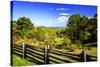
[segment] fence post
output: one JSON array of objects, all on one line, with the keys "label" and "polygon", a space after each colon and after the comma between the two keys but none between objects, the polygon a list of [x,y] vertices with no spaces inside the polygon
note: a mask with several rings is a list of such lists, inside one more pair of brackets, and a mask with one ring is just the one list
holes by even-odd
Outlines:
[{"label": "fence post", "polygon": [[45,64],[49,64],[49,53],[50,49],[49,51],[49,45],[47,46],[45,46],[44,55],[44,60]]},{"label": "fence post", "polygon": [[84,51],[84,52],[84,61],[85,63],[87,58],[86,51]]},{"label": "fence post", "polygon": [[47,64],[49,64],[49,51],[50,53],[49,44],[47,47]]},{"label": "fence post", "polygon": [[86,51],[83,50],[81,54],[81,62],[86,62]]},{"label": "fence post", "polygon": [[27,58],[26,57],[26,43],[25,45],[23,41],[23,59]]}]

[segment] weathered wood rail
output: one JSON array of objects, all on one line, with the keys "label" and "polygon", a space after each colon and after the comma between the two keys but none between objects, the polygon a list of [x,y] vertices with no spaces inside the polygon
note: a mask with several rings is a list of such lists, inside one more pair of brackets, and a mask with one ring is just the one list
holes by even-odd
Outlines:
[{"label": "weathered wood rail", "polygon": [[16,45],[12,46],[12,52],[11,50],[12,54],[15,54],[23,58],[33,62],[37,64],[54,64],[69,63],[79,62],[90,61],[96,61],[97,59],[97,57],[95,56],[90,55],[86,55],[87,58],[84,58],[84,53],[82,54],[77,55],[69,53],[65,52],[67,53],[61,51],[49,49],[47,48],[38,48],[33,46],[27,45],[26,45],[23,47],[22,45],[18,46],[19,45]]}]

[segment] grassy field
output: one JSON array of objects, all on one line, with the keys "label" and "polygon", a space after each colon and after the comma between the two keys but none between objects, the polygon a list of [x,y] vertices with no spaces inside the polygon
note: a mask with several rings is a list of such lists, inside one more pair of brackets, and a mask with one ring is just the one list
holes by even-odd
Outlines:
[{"label": "grassy field", "polygon": [[30,62],[25,59],[18,57],[20,56],[14,55],[13,56],[13,66],[25,66],[29,65],[27,66],[32,65],[36,65],[34,63]]}]

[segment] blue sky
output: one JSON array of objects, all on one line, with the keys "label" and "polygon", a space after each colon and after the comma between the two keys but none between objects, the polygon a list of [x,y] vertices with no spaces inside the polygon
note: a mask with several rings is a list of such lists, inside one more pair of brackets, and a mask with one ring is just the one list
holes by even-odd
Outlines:
[{"label": "blue sky", "polygon": [[12,17],[13,19],[11,20],[16,20],[20,17],[26,16],[27,17],[31,19],[32,23],[36,26],[40,26],[55,27],[65,27],[68,21],[68,19],[72,14],[76,14],[79,13],[80,15],[84,15],[89,17],[93,17],[97,12],[97,7],[95,6],[79,5],[67,4],[63,4],[49,3],[33,2],[17,1],[13,1],[13,4],[12,9],[13,7],[12,13],[13,17]]}]

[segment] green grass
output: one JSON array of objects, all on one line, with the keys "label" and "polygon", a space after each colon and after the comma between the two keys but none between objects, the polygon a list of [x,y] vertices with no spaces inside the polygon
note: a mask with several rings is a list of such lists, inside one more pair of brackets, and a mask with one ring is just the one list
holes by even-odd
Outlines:
[{"label": "green grass", "polygon": [[88,53],[92,54],[96,56],[97,56],[97,48],[95,47],[91,47],[90,51],[89,49],[88,52]]},{"label": "green grass", "polygon": [[36,64],[28,61],[28,60],[18,57],[20,56],[14,55],[13,56],[13,61],[12,59],[13,63],[13,66],[26,66],[30,65],[34,65]]}]

